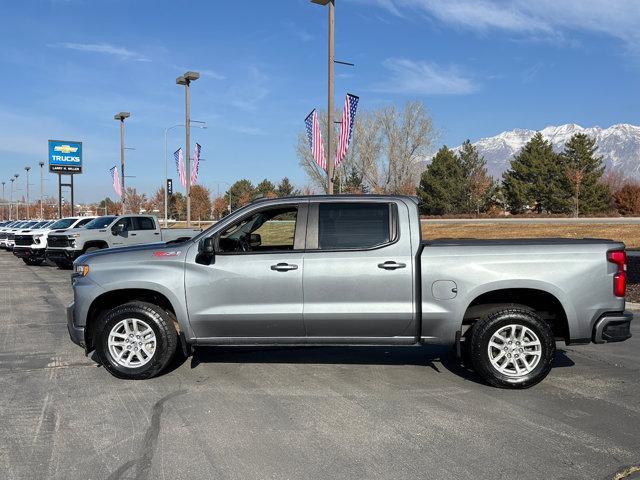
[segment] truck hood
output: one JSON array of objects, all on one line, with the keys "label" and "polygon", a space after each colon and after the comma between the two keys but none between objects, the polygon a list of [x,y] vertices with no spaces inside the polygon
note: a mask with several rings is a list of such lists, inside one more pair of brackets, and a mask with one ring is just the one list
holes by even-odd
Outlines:
[{"label": "truck hood", "polygon": [[161,260],[164,258],[176,258],[184,255],[189,247],[189,243],[175,243],[171,244],[161,243],[154,243],[150,244],[145,244],[115,248],[111,248],[100,250],[80,256],[74,263],[82,263],[95,261],[102,262],[107,261],[111,262],[120,260],[125,261],[142,261]]}]

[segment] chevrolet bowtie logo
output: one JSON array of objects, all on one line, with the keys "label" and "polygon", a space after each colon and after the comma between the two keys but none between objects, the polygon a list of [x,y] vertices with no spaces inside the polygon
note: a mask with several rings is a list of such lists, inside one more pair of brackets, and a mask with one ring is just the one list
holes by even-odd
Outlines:
[{"label": "chevrolet bowtie logo", "polygon": [[54,151],[55,151],[67,154],[70,153],[75,153],[78,149],[78,147],[73,147],[69,145],[59,145],[54,147]]}]

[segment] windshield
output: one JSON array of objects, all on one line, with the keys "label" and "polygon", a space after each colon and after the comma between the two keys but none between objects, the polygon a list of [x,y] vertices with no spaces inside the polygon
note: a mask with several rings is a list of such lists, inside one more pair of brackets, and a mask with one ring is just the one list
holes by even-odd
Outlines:
[{"label": "windshield", "polygon": [[25,224],[20,227],[24,228],[31,228],[39,224],[39,222],[29,221],[31,222],[25,222]]},{"label": "windshield", "polygon": [[39,228],[45,225],[46,225],[47,222],[38,222],[30,226],[33,228]]},{"label": "windshield", "polygon": [[65,218],[57,221],[51,225],[51,229],[65,229],[71,226],[77,219],[75,218]]},{"label": "windshield", "polygon": [[117,217],[113,216],[102,216],[104,217],[99,217],[87,223],[84,228],[89,229],[100,229],[105,228]]}]

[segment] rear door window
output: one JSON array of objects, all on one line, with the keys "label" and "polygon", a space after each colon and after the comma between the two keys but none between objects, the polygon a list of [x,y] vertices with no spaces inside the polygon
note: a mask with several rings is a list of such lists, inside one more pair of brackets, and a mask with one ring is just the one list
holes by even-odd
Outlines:
[{"label": "rear door window", "polygon": [[319,205],[318,244],[320,250],[353,249],[363,249],[375,247],[388,243],[392,240],[391,235],[390,205],[386,203],[324,203]]}]

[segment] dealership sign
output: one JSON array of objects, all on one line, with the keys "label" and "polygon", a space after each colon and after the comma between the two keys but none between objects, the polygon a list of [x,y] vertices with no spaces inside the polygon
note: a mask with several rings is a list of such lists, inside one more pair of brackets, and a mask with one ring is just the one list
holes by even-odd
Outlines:
[{"label": "dealership sign", "polygon": [[53,173],[66,174],[77,174],[82,173],[82,142],[54,140],[49,140],[49,171]]}]

